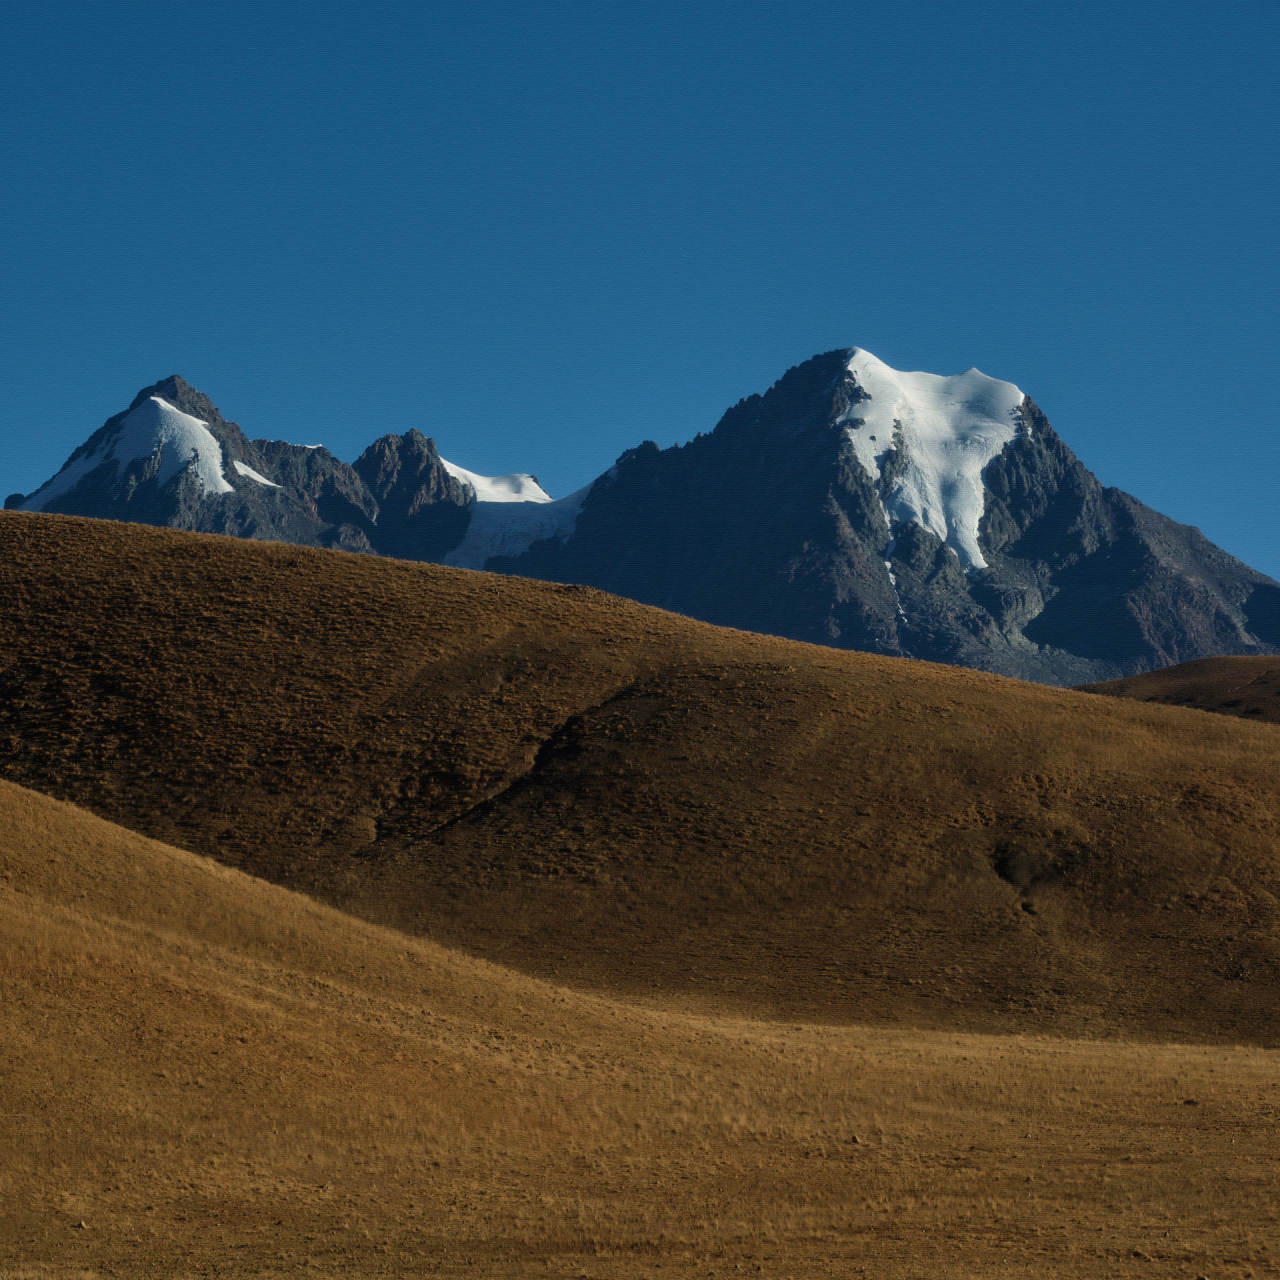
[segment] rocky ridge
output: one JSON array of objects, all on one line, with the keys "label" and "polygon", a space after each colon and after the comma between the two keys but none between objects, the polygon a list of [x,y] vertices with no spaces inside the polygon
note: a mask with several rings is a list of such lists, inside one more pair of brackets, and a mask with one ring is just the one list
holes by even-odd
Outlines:
[{"label": "rocky ridge", "polygon": [[[104,460],[63,493],[43,497],[59,476],[31,495],[12,494],[4,506],[15,509],[90,516],[247,538],[435,561],[460,542],[466,528],[471,494],[447,471],[432,441],[416,431],[379,438],[350,466],[323,448],[248,437],[236,423],[227,421],[208,397],[175,374],[140,391],[127,410],[111,418],[70,456],[59,475],[84,462]],[[108,459],[112,446],[132,414],[154,398],[203,424],[222,448],[224,492],[209,492],[189,467],[164,480],[157,452],[134,458]]]}]

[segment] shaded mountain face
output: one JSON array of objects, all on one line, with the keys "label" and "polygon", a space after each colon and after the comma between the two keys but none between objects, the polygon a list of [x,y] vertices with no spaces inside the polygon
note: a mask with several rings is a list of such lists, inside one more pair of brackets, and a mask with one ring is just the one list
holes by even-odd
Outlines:
[{"label": "shaded mountain face", "polygon": [[1117,489],[1107,489],[1083,466],[1021,389],[972,370],[954,377],[896,371],[857,348],[826,353],[792,369],[768,392],[739,401],[710,433],[664,451],[649,442],[627,452],[589,488],[554,502],[530,475],[480,477],[441,458],[433,441],[415,430],[378,439],[350,467],[322,449],[247,438],[202,395],[176,376],[146,389],[75,452],[62,471],[32,496],[15,495],[5,505],[416,559],[593,587],[719,624],[832,646],[948,662],[1055,685],[1108,680],[1211,655],[1280,653],[1280,585]]},{"label": "shaded mountain face", "polygon": [[1104,488],[1059,438],[1039,408],[1016,388],[973,371],[954,379],[896,373],[857,349],[827,353],[790,370],[768,393],[738,402],[708,436],[662,451],[650,442],[629,452],[589,491],[571,538],[539,542],[522,555],[488,561],[489,570],[590,585],[717,623],[824,644],[953,663],[1055,685],[1109,679],[1207,655],[1275,653],[1280,645],[1280,585],[1218,549],[1195,529],[1169,520],[1119,490]]},{"label": "shaded mountain face", "polygon": [[353,468],[374,500],[377,528],[371,531],[372,541],[390,555],[405,559],[438,561],[463,540],[470,519],[469,510],[472,496],[465,484],[454,477],[440,458],[433,441],[414,429],[402,436],[388,434],[379,439],[358,458]]}]

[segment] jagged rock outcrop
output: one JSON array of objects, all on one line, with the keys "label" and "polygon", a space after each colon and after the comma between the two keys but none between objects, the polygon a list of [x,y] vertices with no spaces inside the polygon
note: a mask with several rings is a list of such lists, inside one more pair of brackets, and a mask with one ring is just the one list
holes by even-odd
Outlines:
[{"label": "jagged rock outcrop", "polygon": [[439,456],[434,441],[413,428],[401,437],[390,433],[375,441],[352,466],[376,501],[379,519],[372,539],[381,553],[409,559],[440,561],[463,540],[468,525],[473,495],[466,485],[451,474]]}]

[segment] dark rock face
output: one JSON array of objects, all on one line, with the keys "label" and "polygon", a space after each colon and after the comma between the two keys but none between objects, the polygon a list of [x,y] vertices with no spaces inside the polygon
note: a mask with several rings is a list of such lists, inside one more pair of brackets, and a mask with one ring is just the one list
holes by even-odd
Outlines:
[{"label": "dark rock face", "polygon": [[[1108,679],[1212,654],[1272,653],[1280,643],[1280,585],[1218,549],[1195,529],[1177,524],[1116,489],[1105,489],[1075,457],[1031,400],[1022,401],[1018,434],[982,473],[987,496],[978,536],[987,568],[966,574],[952,549],[917,523],[889,528],[872,479],[856,459],[839,419],[863,392],[846,374],[847,352],[837,350],[792,369],[765,396],[752,396],[728,411],[712,434],[662,452],[650,443],[628,453],[592,488],[571,538],[537,544],[522,556],[488,561],[491,570],[590,585],[707,620],[834,646],[919,657],[1060,685]],[[884,466],[885,484],[893,481],[893,455]]]},{"label": "dark rock face", "polygon": [[900,653],[894,593],[883,565],[890,532],[870,483],[841,430],[831,423],[849,401],[838,385],[842,353],[831,353],[792,370],[764,396],[752,395],[728,411],[713,433],[661,452],[651,441],[621,456],[612,472],[598,480],[585,501],[572,538],[537,544],[521,557],[489,560],[487,569],[592,586],[715,623],[844,647]]},{"label": "dark rock face", "polygon": [[379,514],[374,542],[381,552],[400,558],[439,561],[463,540],[469,522],[471,495],[468,489],[445,469],[433,441],[414,429],[402,436],[385,435],[364,451],[353,467],[377,502]]},{"label": "dark rock face", "polygon": [[974,579],[976,592],[1022,587],[1040,595],[1040,609],[1022,622],[997,606],[993,616],[1010,640],[1017,633],[1039,647],[1038,660],[1027,669],[1033,679],[1044,669],[1062,683],[1074,683],[1074,658],[1087,662],[1089,671],[1130,674],[1214,654],[1267,653],[1275,646],[1264,627],[1251,627],[1245,604],[1259,593],[1277,589],[1271,580],[1214,546],[1197,529],[1169,520],[1120,490],[1103,487],[1058,437],[1036,405],[1027,398],[1021,410],[1025,429],[983,473],[988,497],[980,531],[990,570]]}]

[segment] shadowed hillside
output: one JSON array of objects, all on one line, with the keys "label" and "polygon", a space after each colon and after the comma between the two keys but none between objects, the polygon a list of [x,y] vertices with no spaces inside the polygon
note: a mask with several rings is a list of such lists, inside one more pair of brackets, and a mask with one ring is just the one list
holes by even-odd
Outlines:
[{"label": "shadowed hillside", "polygon": [[1273,657],[1221,657],[1199,660],[1115,681],[1079,686],[1081,691],[1154,703],[1186,707],[1272,723],[1280,723],[1280,659]]},{"label": "shadowed hillside", "polygon": [[196,1275],[685,1277],[734,1274],[915,1277],[1261,1274],[1269,1271],[1277,1202],[1275,1053],[1253,1049],[1153,1046],[885,1029],[782,1026],[645,1009],[539,982],[357,920],[209,861],[131,834],[70,807],[0,781],[0,1276]]},{"label": "shadowed hillside", "polygon": [[827,649],[714,628],[588,590],[405,563],[60,517],[6,514],[0,522],[0,772],[137,830],[380,920],[547,978],[678,1007],[818,1020],[1275,1043],[1280,985],[1277,727],[1012,682],[977,672]]}]

